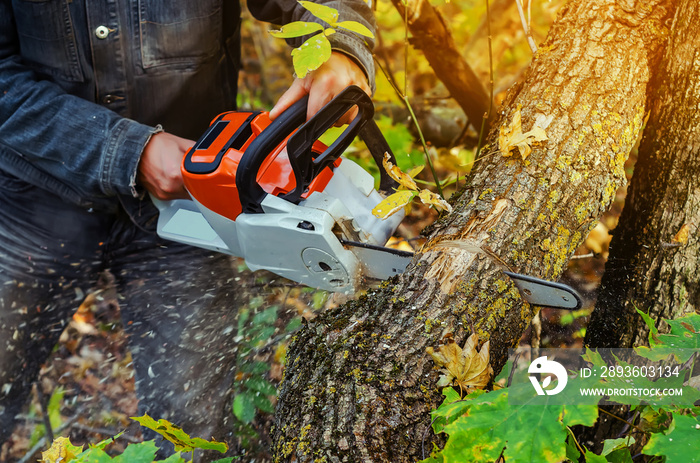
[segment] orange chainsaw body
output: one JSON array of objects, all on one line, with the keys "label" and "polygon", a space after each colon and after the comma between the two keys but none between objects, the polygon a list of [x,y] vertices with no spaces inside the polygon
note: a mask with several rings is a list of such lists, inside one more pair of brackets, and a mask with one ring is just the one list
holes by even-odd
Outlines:
[{"label": "orange chainsaw body", "polygon": [[[191,196],[208,209],[234,221],[243,211],[236,182],[236,173],[241,159],[249,145],[272,123],[267,112],[247,112],[231,111],[221,114],[212,121],[209,128],[196,144],[187,154],[181,168],[185,186]],[[286,194],[296,189],[296,179],[285,148],[288,137],[270,152],[263,162],[257,176],[257,181],[264,191],[277,197]],[[334,174],[327,166],[311,183],[301,198],[305,198],[314,191],[323,191]],[[328,146],[317,140],[312,147],[313,153],[322,153]],[[339,166],[342,160],[338,158],[333,164],[333,168]]]}]

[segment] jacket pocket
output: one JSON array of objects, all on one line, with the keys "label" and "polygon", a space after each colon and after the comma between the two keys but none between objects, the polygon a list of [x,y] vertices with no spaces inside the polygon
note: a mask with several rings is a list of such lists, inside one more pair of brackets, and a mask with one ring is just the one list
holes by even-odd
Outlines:
[{"label": "jacket pocket", "polygon": [[222,9],[221,0],[173,1],[157,1],[139,0],[139,28],[142,65],[146,69],[160,66],[178,64],[188,67],[194,67],[199,63],[215,55],[220,48],[221,37]]},{"label": "jacket pocket", "polygon": [[20,53],[26,64],[41,73],[60,78],[69,81],[82,82],[84,78],[80,64],[72,19],[68,7],[67,0],[13,0],[13,8],[20,46]]}]

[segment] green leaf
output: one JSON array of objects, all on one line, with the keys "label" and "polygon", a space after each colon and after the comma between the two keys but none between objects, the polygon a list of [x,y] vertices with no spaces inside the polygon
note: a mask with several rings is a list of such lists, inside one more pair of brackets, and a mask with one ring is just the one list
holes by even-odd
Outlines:
[{"label": "green leaf", "polygon": [[295,21],[282,26],[279,30],[272,30],[268,32],[275,38],[290,38],[299,37],[323,30],[325,28],[320,24],[315,22]]},{"label": "green leaf", "polygon": [[247,321],[249,320],[250,316],[250,310],[246,308],[241,308],[238,313],[238,317],[237,324],[239,333],[240,332],[245,331]]},{"label": "green leaf", "polygon": [[[63,460],[73,463],[77,462],[84,463],[113,463],[114,461],[105,451],[101,449],[96,448],[94,449],[89,449],[85,452],[79,456],[77,460]],[[116,460],[120,463],[126,463],[126,460]],[[150,463],[154,460],[150,460],[150,461],[146,463]],[[141,462],[133,462],[136,463],[143,463]]]},{"label": "green leaf", "polygon": [[152,418],[146,414],[140,417],[132,417],[132,419],[138,422],[143,426],[155,431],[167,440],[173,443],[177,452],[190,452],[195,449],[214,450],[224,453],[228,450],[228,445],[224,443],[213,440],[209,441],[199,438],[193,438],[177,426],[164,419],[159,419],[157,422]]},{"label": "green leaf", "polygon": [[273,306],[261,312],[255,314],[251,323],[255,326],[262,325],[269,325],[274,324],[278,317],[277,316],[278,306]]},{"label": "green leaf", "polygon": [[608,463],[633,463],[632,457],[629,448],[622,448],[612,452],[606,456]]},{"label": "green leaf", "polygon": [[261,361],[254,361],[252,362],[247,362],[241,365],[239,369],[242,373],[246,373],[254,375],[259,375],[264,373],[270,370],[270,366],[268,363]]},{"label": "green leaf", "polygon": [[[89,463],[103,461],[113,461],[105,459],[105,455],[104,449],[125,433],[121,432],[114,436],[103,440],[96,444],[90,444],[88,449],[81,453],[74,459],[69,461],[72,463]],[[152,457],[150,460],[146,460],[146,463],[150,463],[154,460]],[[139,443],[137,444],[130,444],[133,445],[142,445],[145,443]],[[136,463],[140,462],[132,462]]]},{"label": "green leaf", "polygon": [[62,423],[62,419],[60,414],[60,410],[62,405],[65,394],[65,389],[59,386],[53,392],[51,396],[47,405],[47,409],[49,414],[50,423],[53,429],[59,428]]},{"label": "green leaf", "polygon": [[292,319],[291,319],[285,328],[285,332],[289,333],[290,332],[296,331],[301,325],[302,324],[301,319],[300,317],[296,317]]},{"label": "green leaf", "polygon": [[581,455],[579,450],[572,436],[568,435],[566,442],[566,458],[571,461],[575,462],[579,461]]},{"label": "green leaf", "polygon": [[331,45],[327,38],[323,35],[319,34],[312,37],[307,40],[299,47],[292,50],[293,67],[298,78],[304,78],[310,72],[318,68],[330,58],[331,54]]},{"label": "green leaf", "polygon": [[250,308],[252,309],[256,309],[262,306],[264,302],[264,298],[260,296],[255,296],[249,303]]},{"label": "green leaf", "polygon": [[273,334],[275,333],[276,329],[274,326],[267,326],[260,329],[255,337],[251,341],[251,345],[256,346],[263,345],[269,342]]},{"label": "green leaf", "polygon": [[418,462],[419,463],[444,463],[445,461],[444,457],[440,451],[439,447],[433,443],[433,451],[432,451],[430,456],[427,458]]},{"label": "green leaf", "polygon": [[[661,360],[665,359],[672,354],[677,358],[679,362],[686,362],[692,354],[700,349],[700,315],[694,312],[675,319],[664,319],[670,328],[669,334],[659,334],[655,329],[650,332],[650,343],[652,349],[645,347],[639,347],[635,348],[638,354],[651,360]],[[653,326],[653,322],[650,317],[637,309],[644,319],[648,326]]]},{"label": "green leaf", "polygon": [[636,311],[639,313],[650,330],[649,336],[649,340],[650,346],[654,347],[656,343],[656,337],[658,333],[658,329],[656,327],[653,319],[647,314],[639,309],[635,307]]},{"label": "green leaf", "polygon": [[154,441],[146,441],[139,444],[132,444],[126,447],[123,453],[112,460],[115,463],[150,463],[154,461],[157,448]]},{"label": "green leaf", "polygon": [[360,23],[355,21],[343,21],[336,24],[335,23],[335,27],[343,28],[349,30],[365,37],[374,38],[374,35],[367,27]]},{"label": "green leaf", "polygon": [[230,463],[233,461],[234,457],[226,457],[228,458],[219,459],[212,462],[210,463]]},{"label": "green leaf", "polygon": [[513,359],[509,358],[499,374],[492,381],[497,382],[501,380],[507,380],[513,367]]},{"label": "green leaf", "polygon": [[252,394],[253,402],[257,409],[266,413],[272,414],[275,410],[273,405],[268,396],[260,394]]},{"label": "green leaf", "polygon": [[303,7],[309,11],[316,17],[322,20],[335,27],[338,19],[338,10],[330,7],[313,2],[309,1],[303,1],[298,1]]},{"label": "green leaf", "polygon": [[187,463],[186,460],[181,457],[179,453],[176,453],[161,461],[158,462],[161,463]]},{"label": "green leaf", "polygon": [[666,434],[656,433],[652,435],[649,441],[643,448],[642,453],[649,455],[664,455],[666,458],[666,463],[681,463],[700,462],[700,455],[697,450],[700,439],[700,422],[696,416],[673,414],[673,423]]},{"label": "green leaf", "polygon": [[[129,444],[123,453],[112,458],[104,451],[104,447],[124,433],[120,433],[116,436],[105,440],[95,445],[91,445],[89,449],[79,454],[73,459],[67,459],[62,461],[73,463],[152,463],[158,450],[153,440]],[[178,452],[159,462],[160,463],[187,463]]]},{"label": "green leaf", "polygon": [[[46,408],[52,429],[56,429],[60,427],[63,420],[60,411],[65,394],[65,389],[59,386],[52,393],[47,404]],[[36,444],[40,438],[46,434],[46,429],[43,423],[37,425],[33,431],[30,440],[32,446]]]},{"label": "green leaf", "polygon": [[312,293],[312,308],[316,310],[323,308],[329,297],[328,291],[318,290]]},{"label": "green leaf", "polygon": [[244,382],[244,386],[248,389],[259,392],[267,396],[276,395],[277,393],[277,388],[271,383],[265,379],[261,377],[253,377]]},{"label": "green leaf", "polygon": [[626,448],[635,443],[634,437],[627,438],[607,439],[603,441],[603,450],[600,455],[606,456],[612,452],[619,449]]},{"label": "green leaf", "polygon": [[[611,401],[624,405],[639,405],[642,400],[648,403],[657,410],[663,407],[672,406],[682,397],[683,402],[692,403],[700,400],[700,391],[690,386],[684,386],[684,377],[680,375],[656,378],[640,376],[631,378],[623,376],[593,377],[582,380],[581,387],[589,388],[602,388],[625,389],[633,388],[640,389],[682,389],[682,395],[668,395],[660,397],[644,397],[632,395],[617,395],[610,398]],[[600,369],[608,364],[597,351],[593,351],[587,348],[585,354],[581,356],[585,361],[591,363],[594,367]],[[615,365],[624,368],[632,365],[616,358]]]},{"label": "green leaf", "polygon": [[671,419],[671,414],[663,410],[656,410],[648,406],[643,408],[640,414],[641,420],[639,426],[641,429],[647,432],[659,432],[667,429]]},{"label": "green leaf", "polygon": [[442,431],[448,434],[449,438],[441,454],[448,461],[492,462],[498,458],[503,450],[506,461],[560,461],[566,458],[566,440],[569,433],[566,426],[578,424],[591,426],[597,418],[597,407],[593,405],[536,405],[532,404],[514,405],[509,403],[508,396],[514,389],[527,388],[528,392],[532,390],[531,384],[518,384],[506,389],[474,395],[471,394],[461,401],[448,403],[448,399],[434,412],[434,416],[443,417]]},{"label": "green leaf", "polygon": [[255,417],[256,413],[256,409],[253,396],[249,393],[241,393],[236,395],[233,402],[233,413],[242,423],[249,424]]},{"label": "green leaf", "polygon": [[586,452],[585,455],[585,459],[586,463],[608,463],[606,458],[604,456],[598,455],[592,452]]}]

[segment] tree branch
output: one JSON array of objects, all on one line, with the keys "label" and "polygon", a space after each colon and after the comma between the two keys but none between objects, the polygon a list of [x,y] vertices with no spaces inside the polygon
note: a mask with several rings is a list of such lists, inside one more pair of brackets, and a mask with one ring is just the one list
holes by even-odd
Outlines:
[{"label": "tree branch", "polygon": [[[413,37],[411,44],[422,51],[437,76],[443,83],[468,117],[469,121],[476,130],[480,130],[483,115],[487,113],[490,104],[488,95],[482,83],[458,50],[448,26],[440,13],[426,0],[407,0],[404,7],[404,0],[391,0],[402,17],[407,17],[408,27]],[[487,133],[494,118],[492,113],[485,127]],[[406,75],[410,72],[406,69]]]}]

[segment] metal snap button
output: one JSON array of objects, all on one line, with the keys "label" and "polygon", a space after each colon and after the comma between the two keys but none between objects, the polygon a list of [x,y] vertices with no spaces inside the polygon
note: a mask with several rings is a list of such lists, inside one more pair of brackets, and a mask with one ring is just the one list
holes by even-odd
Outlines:
[{"label": "metal snap button", "polygon": [[100,26],[95,29],[95,33],[96,37],[100,39],[104,39],[108,37],[110,31],[108,27],[101,25],[103,26]]},{"label": "metal snap button", "polygon": [[110,104],[116,101],[116,97],[114,95],[108,94],[103,97],[102,100],[104,104]]}]

